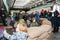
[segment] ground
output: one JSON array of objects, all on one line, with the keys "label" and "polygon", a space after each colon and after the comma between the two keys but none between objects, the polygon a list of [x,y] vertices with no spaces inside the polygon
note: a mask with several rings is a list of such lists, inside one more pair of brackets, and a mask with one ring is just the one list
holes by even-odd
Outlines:
[{"label": "ground", "polygon": [[53,34],[52,39],[50,40],[60,40],[60,32],[58,33]]},{"label": "ground", "polygon": [[52,39],[50,40],[60,40],[60,28],[58,33],[54,33],[52,36]]}]

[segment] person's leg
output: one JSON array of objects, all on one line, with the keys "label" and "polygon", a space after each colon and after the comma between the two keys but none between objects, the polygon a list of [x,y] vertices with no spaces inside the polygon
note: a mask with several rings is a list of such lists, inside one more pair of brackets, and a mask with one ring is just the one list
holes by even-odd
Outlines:
[{"label": "person's leg", "polygon": [[54,31],[57,32],[59,31],[59,22],[57,16],[54,21]]},{"label": "person's leg", "polygon": [[52,24],[53,31],[55,34],[56,28],[56,22],[54,17],[53,16],[51,20]]},{"label": "person's leg", "polygon": [[14,25],[15,23],[16,22],[12,22],[12,31],[16,30],[15,29]]},{"label": "person's leg", "polygon": [[57,31],[56,29],[56,32],[59,32],[59,27],[56,27]]},{"label": "person's leg", "polygon": [[56,32],[59,32],[59,22],[57,18],[56,28]]},{"label": "person's leg", "polygon": [[5,22],[6,21],[2,20],[4,26],[5,26]]},{"label": "person's leg", "polygon": [[12,32],[14,32],[15,27],[14,26],[15,22],[11,21]]}]

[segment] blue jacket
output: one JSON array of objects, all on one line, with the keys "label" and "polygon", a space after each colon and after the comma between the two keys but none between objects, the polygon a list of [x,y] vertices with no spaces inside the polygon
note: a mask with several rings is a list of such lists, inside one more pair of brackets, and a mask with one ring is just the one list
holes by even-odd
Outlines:
[{"label": "blue jacket", "polygon": [[41,13],[39,12],[37,12],[35,17],[37,18],[35,19],[40,19]]}]

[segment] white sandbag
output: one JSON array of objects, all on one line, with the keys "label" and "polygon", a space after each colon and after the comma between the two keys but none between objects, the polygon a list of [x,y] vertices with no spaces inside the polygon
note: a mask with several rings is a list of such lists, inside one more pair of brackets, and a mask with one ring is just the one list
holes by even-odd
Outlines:
[{"label": "white sandbag", "polygon": [[53,31],[48,31],[48,34],[51,34],[52,32]]},{"label": "white sandbag", "polygon": [[42,25],[51,25],[51,22],[47,20],[43,20],[45,21],[42,21]]},{"label": "white sandbag", "polygon": [[42,39],[47,38],[48,34],[47,32],[44,33],[38,38]]},{"label": "white sandbag", "polygon": [[41,27],[43,31],[47,31],[52,30],[52,27],[49,25],[42,25],[39,27]]},{"label": "white sandbag", "polygon": [[44,25],[50,25],[51,27],[51,23],[52,22],[48,21],[48,19],[44,18],[40,18],[41,24]]},{"label": "white sandbag", "polygon": [[41,39],[44,40],[49,40],[45,38],[46,39]]},{"label": "white sandbag", "polygon": [[32,27],[28,28],[28,33],[31,38],[37,37],[38,36],[45,32],[49,32],[47,31],[51,30],[51,25],[49,28],[48,26],[50,25],[43,25],[40,27]]},{"label": "white sandbag", "polygon": [[37,37],[43,33],[45,32],[40,28],[42,27],[31,27],[29,28],[28,29],[28,33],[31,38],[33,38]]}]

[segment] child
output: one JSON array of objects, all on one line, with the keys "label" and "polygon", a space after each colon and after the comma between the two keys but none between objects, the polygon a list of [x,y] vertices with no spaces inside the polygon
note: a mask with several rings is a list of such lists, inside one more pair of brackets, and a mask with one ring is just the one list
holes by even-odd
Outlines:
[{"label": "child", "polygon": [[4,37],[8,39],[9,40],[27,40],[28,36],[27,31],[27,27],[25,23],[24,19],[20,19],[18,24],[16,28],[16,32],[13,32],[13,35],[8,34],[5,29],[4,33]]},{"label": "child", "polygon": [[10,26],[12,27],[12,31],[14,31],[15,27],[14,29],[15,19],[13,12],[12,10],[11,12],[10,19],[11,17]]},{"label": "child", "polygon": [[32,22],[30,26],[38,26],[38,23],[36,22],[36,18],[32,18]]},{"label": "child", "polygon": [[31,18],[29,17],[26,22],[27,23],[27,27],[30,27],[31,22]]}]

